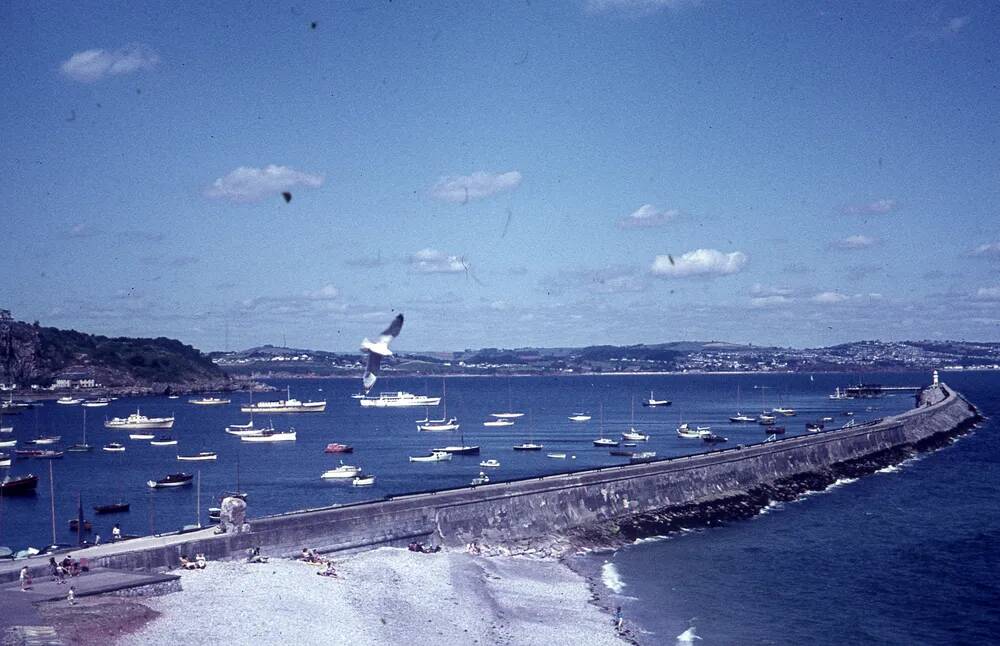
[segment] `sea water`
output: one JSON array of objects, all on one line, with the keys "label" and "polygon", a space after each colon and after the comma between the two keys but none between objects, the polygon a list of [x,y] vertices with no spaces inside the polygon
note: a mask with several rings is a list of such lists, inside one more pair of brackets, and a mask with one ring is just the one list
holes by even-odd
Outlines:
[{"label": "sea water", "polygon": [[857,480],[842,482],[826,492],[775,507],[751,520],[640,543],[618,551],[609,562],[616,569],[615,585],[623,594],[612,596],[642,644],[684,644],[693,625],[700,644],[834,645],[845,644],[1000,644],[1000,578],[1000,432],[1000,373],[945,374],[945,379],[978,407],[987,418],[979,429],[949,446]]}]

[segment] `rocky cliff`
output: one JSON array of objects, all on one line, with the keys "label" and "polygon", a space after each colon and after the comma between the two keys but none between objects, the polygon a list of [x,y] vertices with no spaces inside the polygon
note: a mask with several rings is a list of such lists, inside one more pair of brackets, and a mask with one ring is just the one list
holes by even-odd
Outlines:
[{"label": "rocky cliff", "polygon": [[6,310],[0,310],[0,382],[7,383],[49,385],[59,378],[82,379],[89,378],[108,387],[165,389],[169,386],[194,387],[215,387],[227,385],[229,380],[226,374],[197,349],[173,339],[163,338],[112,338],[26,323],[14,320]]}]

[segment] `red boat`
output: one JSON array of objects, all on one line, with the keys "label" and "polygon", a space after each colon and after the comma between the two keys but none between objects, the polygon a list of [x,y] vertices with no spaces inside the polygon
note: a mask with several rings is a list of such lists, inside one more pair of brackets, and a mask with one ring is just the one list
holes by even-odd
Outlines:
[{"label": "red boat", "polygon": [[329,443],[323,452],[328,453],[352,453],[354,448],[346,444],[338,443]]},{"label": "red boat", "polygon": [[37,486],[39,479],[37,475],[29,474],[25,476],[17,477],[6,476],[0,483],[0,492],[5,495],[24,494],[33,493]]}]

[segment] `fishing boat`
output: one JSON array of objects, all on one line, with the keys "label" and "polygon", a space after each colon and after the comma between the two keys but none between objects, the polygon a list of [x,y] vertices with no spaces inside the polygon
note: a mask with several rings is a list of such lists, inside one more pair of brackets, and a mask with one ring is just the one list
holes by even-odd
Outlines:
[{"label": "fishing boat", "polygon": [[472,479],[470,483],[473,487],[474,486],[490,483],[490,478],[483,471],[478,476]]},{"label": "fishing boat", "polygon": [[115,418],[105,421],[104,426],[109,429],[130,430],[161,429],[167,429],[172,428],[175,420],[174,416],[159,418],[150,418],[141,414],[138,408],[135,413],[131,414],[126,418]]},{"label": "fishing boat", "polygon": [[136,440],[151,440],[155,438],[155,434],[143,432],[129,434],[129,439]]},{"label": "fishing boat", "polygon": [[416,421],[418,431],[436,432],[451,431],[459,430],[460,425],[455,417],[448,418],[447,414],[446,385],[443,381],[442,386],[443,393],[442,398],[443,411],[441,419],[433,420],[429,420],[429,414],[425,414],[425,419]]},{"label": "fishing boat", "polygon": [[150,446],[170,446],[177,445],[178,441],[174,438],[169,436],[160,436],[150,441]]},{"label": "fishing boat", "polygon": [[495,419],[484,421],[483,426],[486,427],[508,427],[514,425],[514,420],[504,418]]},{"label": "fishing boat", "polygon": [[225,430],[226,433],[237,436],[252,436],[259,435],[267,429],[259,428],[255,427],[253,421],[246,424],[236,424],[227,426]]},{"label": "fishing boat", "polygon": [[10,440],[0,440],[0,448],[8,448],[15,447],[17,443],[17,439],[12,439]]},{"label": "fishing boat", "polygon": [[399,391],[392,393],[382,392],[378,396],[352,395],[352,398],[358,399],[362,407],[375,408],[394,408],[428,406],[437,406],[440,402],[442,398],[423,395],[416,395],[408,392]]},{"label": "fishing boat", "polygon": [[290,397],[290,387],[286,387],[286,399],[277,401],[265,401],[256,403],[252,403],[246,406],[241,406],[241,412],[250,413],[263,413],[267,414],[280,413],[297,413],[324,412],[326,407],[326,401],[301,401]]},{"label": "fishing boat", "polygon": [[656,457],[656,452],[652,451],[643,451],[635,454],[629,458],[629,464],[636,464],[645,463],[653,461]]},{"label": "fishing boat", "polygon": [[568,420],[575,422],[585,422],[591,420],[591,416],[585,413],[579,412],[568,416]]},{"label": "fishing boat", "polygon": [[546,457],[554,459],[566,459],[567,454],[563,452],[553,452],[548,454],[547,452]]},{"label": "fishing boat", "polygon": [[194,454],[182,455],[177,455],[176,458],[179,461],[215,461],[217,458],[217,453],[210,451],[203,451]]},{"label": "fishing boat", "polygon": [[781,406],[772,409],[772,413],[779,414],[788,417],[797,415],[795,409]]},{"label": "fishing boat", "polygon": [[13,477],[8,474],[0,482],[0,494],[7,495],[20,495],[33,493],[37,486],[39,479],[37,475],[31,474]]},{"label": "fishing boat", "polygon": [[84,399],[67,396],[64,396],[57,399],[55,403],[62,405],[78,405],[82,403]]},{"label": "fishing boat", "polygon": [[183,472],[169,474],[158,480],[150,480],[146,482],[150,488],[173,488],[190,485],[192,483],[194,476]]},{"label": "fishing boat", "polygon": [[655,399],[652,391],[650,391],[650,395],[648,399],[642,401],[642,405],[645,407],[663,407],[671,405],[671,401],[666,399]]},{"label": "fishing boat", "polygon": [[217,405],[224,405],[228,404],[232,401],[228,398],[208,397],[201,397],[201,398],[188,399],[188,403],[196,405],[208,406]]},{"label": "fishing boat", "polygon": [[26,442],[26,444],[37,445],[51,445],[56,443],[61,440],[61,436],[42,436]]},{"label": "fishing boat", "polygon": [[344,479],[353,478],[361,474],[362,468],[355,466],[342,464],[334,469],[325,471],[320,477],[324,479]]},{"label": "fishing boat", "polygon": [[118,502],[116,503],[112,503],[101,505],[97,505],[93,507],[94,512],[101,515],[108,514],[129,512],[130,504],[123,502]]},{"label": "fishing boat", "polygon": [[616,447],[621,443],[617,440],[610,438],[604,438],[603,437],[593,440],[593,445],[597,447]]},{"label": "fishing boat", "polygon": [[375,484],[376,477],[373,475],[361,475],[353,478],[352,481],[352,486],[357,487],[367,486],[371,486]]},{"label": "fishing boat", "polygon": [[116,442],[106,444],[101,449],[106,452],[125,452],[125,446],[121,444]]},{"label": "fishing boat", "polygon": [[631,418],[629,430],[621,433],[621,437],[625,440],[634,441],[649,441],[649,435],[641,433],[641,432],[634,428],[634,409],[635,399],[633,395],[631,402]]},{"label": "fishing boat", "polygon": [[728,441],[728,438],[718,435],[714,433],[709,432],[702,435],[701,438],[705,443],[713,444],[716,443],[723,443]]},{"label": "fishing boat", "polygon": [[287,431],[276,431],[272,428],[262,431],[256,435],[244,435],[240,436],[240,440],[244,442],[261,443],[267,443],[295,441],[298,433],[292,428]]},{"label": "fishing boat", "polygon": [[105,407],[109,405],[112,399],[106,398],[99,398],[92,400],[86,400],[81,403],[81,406],[88,408]]},{"label": "fishing boat", "polygon": [[700,439],[703,433],[710,432],[710,427],[695,427],[693,428],[686,422],[679,425],[676,430],[678,436],[685,439]]},{"label": "fishing boat", "polygon": [[479,463],[479,466],[483,468],[498,468],[501,466],[499,461],[495,459],[487,459]]},{"label": "fishing boat", "polygon": [[329,443],[324,450],[325,453],[353,453],[353,448],[352,446],[340,443]]},{"label": "fishing boat", "polygon": [[409,456],[409,462],[428,462],[449,461],[453,458],[452,454],[444,451],[432,451],[429,455],[423,456]]}]

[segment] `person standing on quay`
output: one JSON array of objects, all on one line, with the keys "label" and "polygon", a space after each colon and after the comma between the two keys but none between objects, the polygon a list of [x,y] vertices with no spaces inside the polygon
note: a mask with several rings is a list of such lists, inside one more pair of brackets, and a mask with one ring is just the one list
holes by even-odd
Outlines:
[{"label": "person standing on quay", "polygon": [[31,588],[31,578],[27,566],[23,566],[20,571],[19,576],[21,588],[21,591],[26,591]]},{"label": "person standing on quay", "polygon": [[115,523],[115,524],[112,530],[112,542],[116,542],[121,540],[121,529],[119,523]]}]

